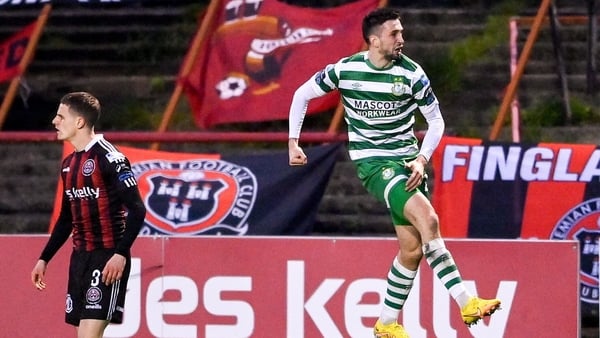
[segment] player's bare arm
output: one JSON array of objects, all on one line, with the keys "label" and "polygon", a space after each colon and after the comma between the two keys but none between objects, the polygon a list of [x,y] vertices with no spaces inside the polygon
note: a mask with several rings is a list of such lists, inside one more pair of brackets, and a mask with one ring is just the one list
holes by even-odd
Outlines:
[{"label": "player's bare arm", "polygon": [[298,144],[298,139],[294,138],[290,138],[288,142],[289,156],[289,165],[294,166],[303,165],[307,163],[307,157],[300,146]]}]

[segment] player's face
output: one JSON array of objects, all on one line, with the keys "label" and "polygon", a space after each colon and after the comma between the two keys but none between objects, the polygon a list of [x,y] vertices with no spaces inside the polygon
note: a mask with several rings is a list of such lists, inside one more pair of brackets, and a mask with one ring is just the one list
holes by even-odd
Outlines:
[{"label": "player's face", "polygon": [[52,122],[57,131],[57,140],[69,140],[73,138],[82,124],[84,120],[79,116],[70,111],[69,107],[63,104],[60,104],[57,113]]},{"label": "player's face", "polygon": [[400,20],[387,20],[382,26],[381,33],[379,37],[380,43],[379,49],[381,54],[388,60],[395,60],[399,59],[402,54],[402,48],[404,44],[403,34],[403,27]]}]

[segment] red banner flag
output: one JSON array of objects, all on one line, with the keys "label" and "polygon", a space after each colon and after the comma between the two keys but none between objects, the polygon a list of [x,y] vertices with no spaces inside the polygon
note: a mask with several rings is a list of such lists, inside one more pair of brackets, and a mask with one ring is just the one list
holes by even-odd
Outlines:
[{"label": "red banner flag", "polygon": [[[292,95],[298,86],[327,64],[336,62],[339,58],[359,51],[362,44],[361,24],[363,15],[377,7],[378,0],[362,0],[332,8],[310,8],[294,6],[273,0],[243,1],[222,0],[208,36],[189,75],[182,79],[198,126],[202,128],[209,128],[215,124],[235,122],[245,122],[287,119]],[[340,99],[336,94],[311,101],[309,114],[333,108]]]},{"label": "red banner flag", "polygon": [[576,240],[580,242],[580,293],[582,316],[597,316],[599,300],[599,276],[598,253],[600,237],[600,146],[592,144],[524,143],[493,142],[475,139],[444,137],[433,158],[433,164],[436,171],[433,200],[436,208],[439,212],[442,232],[446,238],[482,238]]},{"label": "red banner flag", "polygon": [[0,82],[7,81],[19,75],[24,71],[19,66],[37,23],[34,22],[0,44]]}]

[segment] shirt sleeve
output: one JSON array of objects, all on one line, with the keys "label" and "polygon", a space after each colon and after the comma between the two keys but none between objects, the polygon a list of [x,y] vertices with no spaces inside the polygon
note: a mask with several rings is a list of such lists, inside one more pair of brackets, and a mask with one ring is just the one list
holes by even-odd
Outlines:
[{"label": "shirt sleeve", "polygon": [[46,262],[50,261],[66,241],[69,237],[72,231],[71,216],[70,204],[63,194],[60,213],[58,219],[54,225],[53,230],[48,241],[39,258]]},{"label": "shirt sleeve", "polygon": [[145,218],[146,210],[145,206],[142,200],[138,188],[130,188],[123,191],[122,196],[123,202],[128,212],[126,220],[126,228],[123,237],[116,247],[115,252],[124,256],[129,252],[142,227]]},{"label": "shirt sleeve", "polygon": [[124,235],[116,245],[115,252],[124,256],[128,254],[143,225],[146,213],[146,209],[139,192],[137,181],[131,167],[129,160],[122,154],[117,152],[107,154],[109,164],[108,168],[110,176],[119,192],[120,201],[127,211]]},{"label": "shirt sleeve", "polygon": [[289,138],[299,138],[304,118],[306,114],[309,102],[313,99],[322,96],[327,93],[321,89],[315,81],[316,78],[321,76],[321,71],[305,82],[295,91],[290,108],[289,117]]},{"label": "shirt sleeve", "polygon": [[433,91],[430,81],[422,69],[420,69],[420,74],[413,88],[415,92],[414,96],[419,106],[420,111],[424,117],[428,125],[428,127],[420,148],[419,155],[423,156],[429,161],[433,153],[437,147],[443,135],[445,127],[445,123],[439,108],[439,102]]},{"label": "shirt sleeve", "polygon": [[437,147],[443,135],[445,127],[445,123],[438,104],[434,104],[421,109],[422,113],[426,120],[428,127],[421,145],[419,154],[424,156],[429,161],[433,153]]}]

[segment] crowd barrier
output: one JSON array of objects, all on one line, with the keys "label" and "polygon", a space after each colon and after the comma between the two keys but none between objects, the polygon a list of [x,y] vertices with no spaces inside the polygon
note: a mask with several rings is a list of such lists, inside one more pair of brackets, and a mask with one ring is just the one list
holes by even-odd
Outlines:
[{"label": "crowd barrier", "polygon": [[[131,276],[123,324],[109,326],[105,337],[203,337],[207,338],[240,337],[286,337],[290,338],[317,337],[372,337],[372,327],[379,313],[385,287],[387,271],[397,249],[397,240],[388,238],[286,237],[223,237],[211,236],[179,237],[141,236],[134,245]],[[575,241],[479,240],[446,240],[468,288],[484,297],[497,297],[503,300],[501,311],[468,329],[461,321],[458,308],[424,261],[400,320],[413,338],[440,337],[447,338],[468,337],[489,338],[512,337],[579,337],[580,324],[579,297],[579,243]],[[64,322],[66,278],[70,244],[66,244],[48,266],[46,291],[36,291],[30,280],[30,273],[48,236],[0,235],[1,272],[0,287],[3,292],[1,304],[2,335],[13,337],[74,337],[74,329]]]}]

